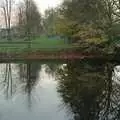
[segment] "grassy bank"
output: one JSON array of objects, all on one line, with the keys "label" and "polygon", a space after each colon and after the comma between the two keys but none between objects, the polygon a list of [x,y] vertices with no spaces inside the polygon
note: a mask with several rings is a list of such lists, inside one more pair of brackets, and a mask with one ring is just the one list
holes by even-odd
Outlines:
[{"label": "grassy bank", "polygon": [[32,51],[30,52],[39,51],[52,51],[56,52],[54,51],[68,50],[76,48],[72,45],[65,42],[65,40],[53,38],[50,38],[43,36],[40,37],[36,37],[38,38],[31,39],[31,42],[22,40],[14,40],[10,41],[2,40],[0,42],[0,52],[21,52]]}]

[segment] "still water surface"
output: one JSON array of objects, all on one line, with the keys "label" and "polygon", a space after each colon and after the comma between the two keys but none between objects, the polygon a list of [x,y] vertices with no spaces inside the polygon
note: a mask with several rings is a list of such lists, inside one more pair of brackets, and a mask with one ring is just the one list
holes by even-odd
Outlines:
[{"label": "still water surface", "polygon": [[1,63],[0,66],[0,120],[59,120],[119,120],[120,118],[120,66],[112,63],[102,62],[98,61],[84,60],[82,61],[67,61],[62,63],[52,62],[43,63],[39,62],[23,63]]}]

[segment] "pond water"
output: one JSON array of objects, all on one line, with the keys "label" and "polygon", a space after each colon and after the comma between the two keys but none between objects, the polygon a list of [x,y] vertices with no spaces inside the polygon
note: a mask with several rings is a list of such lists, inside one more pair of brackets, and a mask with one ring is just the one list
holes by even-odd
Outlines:
[{"label": "pond water", "polygon": [[76,61],[52,62],[46,61],[48,62],[33,62],[1,63],[0,66],[0,120],[60,120],[120,120],[120,68],[119,64],[113,63],[104,62],[100,60],[78,60]]}]

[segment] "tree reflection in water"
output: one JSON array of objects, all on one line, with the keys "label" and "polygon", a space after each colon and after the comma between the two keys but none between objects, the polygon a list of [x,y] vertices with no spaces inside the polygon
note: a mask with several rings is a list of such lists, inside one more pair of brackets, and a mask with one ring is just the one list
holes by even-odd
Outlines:
[{"label": "tree reflection in water", "polygon": [[[25,95],[27,97],[25,97],[27,101],[26,100],[28,108],[31,109],[32,101],[36,100],[34,98],[38,96],[33,96],[35,91],[34,91],[36,87],[38,82],[39,82],[38,76],[38,72],[40,72],[41,68],[42,65],[38,63],[26,63],[14,64],[9,63],[5,64],[2,64],[1,67],[1,71],[5,75],[1,76],[3,80],[0,83],[1,83],[0,86],[1,90],[5,91],[4,92],[5,97],[6,95],[7,100],[10,99],[14,98],[13,97],[21,95]],[[57,64],[49,63],[50,64],[45,64],[45,71],[46,73],[51,75],[55,75],[56,70],[58,66]]]},{"label": "tree reflection in water", "polygon": [[80,62],[81,61],[75,62],[68,62],[67,65],[62,68],[59,69],[57,73],[58,87],[58,91],[63,99],[63,102],[66,107],[74,114],[74,120],[119,120],[120,118],[120,86],[116,84],[112,81],[112,64],[108,63],[109,64],[98,63],[86,61]]},{"label": "tree reflection in water", "polygon": [[[1,86],[7,99],[9,99],[13,97],[13,95],[20,94],[17,92],[24,92],[27,96],[27,100],[28,106],[30,109],[32,102],[31,104],[32,91],[37,83],[37,79],[38,71],[40,70],[40,66],[39,65],[35,63],[19,64],[20,65],[16,64],[12,64],[9,63],[5,64],[4,65],[4,66],[2,70],[4,73],[4,77],[2,76],[3,79],[5,79],[1,81]],[[17,71],[19,72],[16,72]]]},{"label": "tree reflection in water", "polygon": [[6,64],[5,69],[5,75],[4,84],[6,85],[5,88],[6,96],[7,100],[11,95],[12,97],[13,92],[13,88],[12,75],[12,71],[11,64]]},{"label": "tree reflection in water", "polygon": [[[54,76],[56,75],[56,79],[58,80],[58,84],[57,88],[58,92],[63,100],[64,105],[67,106],[68,110],[72,112],[74,115],[74,120],[119,120],[120,118],[120,85],[116,82],[114,82],[115,80],[120,78],[116,74],[116,66],[114,70],[113,68],[114,64],[110,63],[104,63],[96,61],[84,60],[82,61],[70,61],[63,65],[55,63],[50,63],[45,65],[46,71],[48,73]],[[32,106],[32,101],[34,100],[32,94],[34,90],[37,83],[39,82],[37,78],[38,73],[41,69],[41,65],[37,63],[17,64],[12,65],[14,64],[7,63],[4,67],[4,77],[1,82],[4,84],[0,84],[2,87],[7,98],[7,99],[11,98],[15,95],[21,93],[19,92],[25,93],[28,108],[30,109]],[[113,76],[112,78],[112,74],[113,72]]]}]

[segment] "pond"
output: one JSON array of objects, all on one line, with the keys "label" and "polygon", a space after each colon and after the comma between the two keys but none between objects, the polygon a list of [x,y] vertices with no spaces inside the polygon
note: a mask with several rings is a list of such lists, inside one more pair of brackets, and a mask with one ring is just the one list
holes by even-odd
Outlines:
[{"label": "pond", "polygon": [[120,120],[120,68],[119,64],[93,59],[95,60],[78,60],[64,61],[60,62],[54,61],[40,62],[42,61],[32,62],[24,62],[0,63],[0,120],[60,120]]}]

